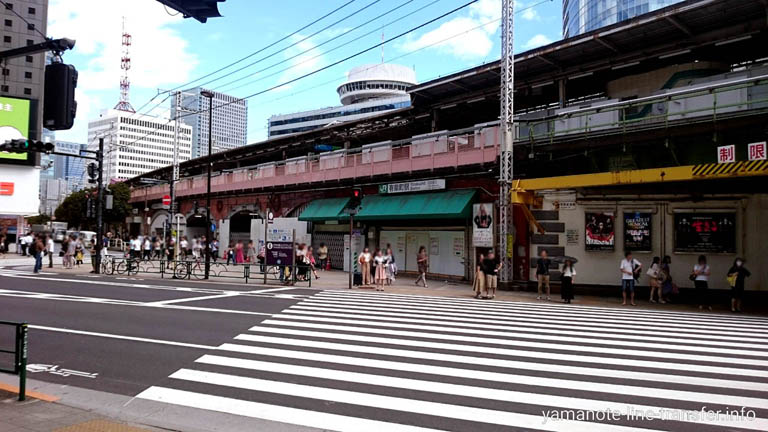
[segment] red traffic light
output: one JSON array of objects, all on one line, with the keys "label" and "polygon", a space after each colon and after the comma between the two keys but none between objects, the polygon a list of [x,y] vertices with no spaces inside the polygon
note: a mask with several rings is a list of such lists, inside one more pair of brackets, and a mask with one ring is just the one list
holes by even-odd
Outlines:
[{"label": "red traffic light", "polygon": [[358,188],[354,188],[352,192],[352,196],[354,199],[358,199],[362,198],[362,189]]}]

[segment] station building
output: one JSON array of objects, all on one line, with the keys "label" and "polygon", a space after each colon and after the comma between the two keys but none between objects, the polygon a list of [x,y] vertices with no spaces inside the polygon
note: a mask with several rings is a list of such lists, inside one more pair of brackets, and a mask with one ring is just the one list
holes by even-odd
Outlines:
[{"label": "station building", "polygon": [[[620,278],[619,262],[627,249],[647,267],[654,256],[671,256],[673,279],[684,289],[693,285],[687,278],[699,254],[706,255],[712,268],[711,288],[726,289],[725,273],[736,257],[744,257],[753,275],[747,282],[748,291],[768,290],[768,267],[764,265],[768,244],[768,232],[761,223],[768,218],[766,143],[768,118],[768,29],[764,3],[758,0],[700,0],[680,3],[515,56],[515,122],[512,249],[500,252],[512,258],[515,283],[523,286],[533,282],[535,258],[543,249],[560,262],[567,256],[578,259],[578,284],[614,291]],[[335,267],[342,262],[350,228],[344,208],[353,187],[362,187],[365,196],[353,230],[352,248],[392,245],[400,268],[412,272],[417,248],[424,245],[431,257],[433,276],[470,280],[477,255],[500,243],[497,228],[499,197],[499,65],[498,61],[410,87],[411,106],[364,119],[270,139],[228,152],[214,160],[213,214],[223,246],[239,237],[260,238],[255,227],[268,209],[291,223],[304,223],[312,243],[329,243]],[[176,185],[183,216],[191,220],[194,202],[205,197],[205,158],[181,164],[185,178]],[[133,178],[135,205],[157,202],[167,190],[167,186],[138,187],[141,178]],[[317,153],[313,150],[320,144],[340,147],[336,151]],[[153,178],[167,178],[168,167],[146,174]]]}]

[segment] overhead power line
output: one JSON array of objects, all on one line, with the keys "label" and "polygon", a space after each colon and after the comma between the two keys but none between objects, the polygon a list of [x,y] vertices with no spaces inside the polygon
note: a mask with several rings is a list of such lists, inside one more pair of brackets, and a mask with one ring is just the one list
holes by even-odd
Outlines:
[{"label": "overhead power line", "polygon": [[[231,105],[271,91],[311,76],[345,62],[400,38],[410,33],[427,26],[469,6],[480,0],[471,0],[451,10],[396,35],[355,53],[345,57],[332,63],[299,76],[244,97],[225,102],[210,108],[211,111]],[[146,137],[150,136],[156,132],[162,127],[171,122],[170,118],[165,124],[158,127],[139,138],[120,147],[126,147],[134,144]],[[201,110],[178,116],[176,120],[204,112],[206,110]]]},{"label": "overhead power line", "polygon": [[209,77],[225,70],[250,58],[286,40],[317,23],[347,6],[357,0],[350,0],[345,3],[320,17],[307,24],[285,36],[249,54],[233,62],[214,71],[197,78],[167,91],[168,93],[187,87],[196,82]]},{"label": "overhead power line", "polygon": [[297,46],[309,39],[356,15],[371,7],[377,3],[378,3],[382,0],[374,0],[374,1],[326,26],[309,35],[304,37],[281,49],[258,59],[248,64],[226,74],[198,85],[198,86],[203,87],[209,84],[232,75],[236,73],[244,70],[285,51],[290,48]]}]

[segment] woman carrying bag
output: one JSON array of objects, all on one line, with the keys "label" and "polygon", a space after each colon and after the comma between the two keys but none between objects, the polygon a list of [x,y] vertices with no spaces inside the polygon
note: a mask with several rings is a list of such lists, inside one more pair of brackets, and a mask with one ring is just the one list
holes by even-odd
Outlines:
[{"label": "woman carrying bag", "polygon": [[473,290],[475,293],[475,298],[479,299],[482,295],[482,293],[485,289],[485,274],[482,268],[482,263],[484,259],[484,255],[480,254],[477,262],[473,285]]}]

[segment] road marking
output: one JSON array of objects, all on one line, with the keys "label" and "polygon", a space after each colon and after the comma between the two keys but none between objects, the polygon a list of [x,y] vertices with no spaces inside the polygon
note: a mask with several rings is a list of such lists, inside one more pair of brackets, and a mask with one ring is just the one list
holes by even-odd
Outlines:
[{"label": "road marking", "polygon": [[[388,319],[358,316],[350,319],[311,316],[301,314],[285,313],[272,315],[272,319],[293,319],[319,322],[345,324],[364,324],[370,326],[386,326],[407,329],[460,333],[481,336],[516,337],[571,342],[602,344],[607,343],[620,343],[625,346],[634,347],[673,349],[698,352],[704,350],[708,352],[717,353],[743,355],[766,355],[755,351],[731,349],[722,347],[749,348],[767,350],[768,345],[764,344],[727,342],[719,341],[679,340],[679,338],[645,337],[641,340],[653,342],[637,342],[635,337],[628,341],[628,336],[619,337],[586,332],[541,328],[529,328],[522,326],[503,326],[484,325],[471,328],[460,328],[458,323],[452,322],[421,320],[411,320],[432,325],[392,322]],[[712,345],[705,348],[701,345]]]},{"label": "road marking", "polygon": [[[469,369],[465,369],[337,355],[227,343],[219,346],[217,350],[250,354],[351,365],[419,373],[425,373],[461,377],[472,379],[536,385],[549,385],[557,387],[582,389],[584,381],[529,376]],[[262,338],[261,342],[278,344],[282,343],[295,347],[318,348],[330,350],[408,358],[414,360],[433,360],[441,362],[461,363],[475,366],[479,364],[489,367],[496,367],[536,371],[547,370],[553,364],[479,357],[397,349],[290,339]],[[605,369],[597,367],[588,367],[564,365],[557,365],[558,373],[581,375],[589,377],[594,376],[722,388],[741,388],[745,390],[765,391],[768,386],[764,383],[670,374],[644,372],[622,369]]]},{"label": "road marking", "polygon": [[[606,364],[628,367],[642,367],[668,370],[672,369],[719,374],[726,374],[753,377],[768,377],[768,370],[742,369],[730,367],[701,365],[690,363],[683,363],[663,362],[656,360],[642,360],[573,354],[567,354],[491,347],[485,346],[455,344],[403,339],[371,337],[347,334],[315,332],[280,328],[262,327],[257,331],[283,335],[290,335],[312,337],[331,338],[348,341],[368,342],[455,351],[463,351],[475,354],[478,353],[509,356],[567,361],[573,361],[581,363]],[[308,346],[320,346],[328,343],[285,338],[268,338],[258,335],[243,334],[235,337],[236,340],[244,340],[254,342],[264,342],[268,340],[272,343],[292,344]]]},{"label": "road marking", "polygon": [[[606,410],[640,412],[659,411],[663,407],[595,399],[586,399],[464,385],[348,371],[225,357],[213,355],[204,355],[195,362],[220,366],[325,379],[377,386],[393,387],[416,391],[423,391],[458,396],[503,401],[507,403],[528,404],[592,411]],[[768,407],[768,399],[742,398],[715,394],[674,391],[666,391],[664,396],[655,393],[656,397],[674,400],[691,400],[691,395],[697,395],[696,401],[704,401],[726,405],[733,404],[744,406],[763,408]],[[751,429],[768,431],[768,422],[764,419],[756,419],[746,425],[741,421],[723,414],[715,418],[703,418],[693,415],[699,411],[681,410],[683,421],[733,427],[741,427],[746,426]],[[645,396],[652,392],[658,392],[658,389],[590,383],[587,391],[621,393],[612,390],[616,388],[630,388],[634,396]],[[183,369],[170,377],[177,378],[176,374],[186,374],[195,377],[205,372]],[[579,390],[585,389],[583,382],[575,388]],[[435,369],[426,366],[430,370],[422,373],[435,373]],[[242,377],[227,375],[226,379]],[[465,370],[468,374],[476,371]],[[454,376],[443,373],[439,375]],[[528,377],[537,380],[541,378]]]},{"label": "road marking", "polygon": [[238,293],[225,293],[227,294],[222,294],[206,296],[176,299],[145,303],[146,306],[160,306],[185,302],[206,300],[224,298],[238,296]]},{"label": "road marking", "polygon": [[[347,332],[354,332],[407,337],[416,337],[449,341],[459,341],[473,343],[488,343],[509,346],[598,353],[603,354],[622,355],[709,362],[716,362],[730,364],[737,360],[732,357],[724,357],[707,355],[645,350],[602,347],[556,343],[554,337],[541,335],[542,340],[552,340],[552,343],[505,339],[495,339],[484,337],[462,336],[458,335],[408,331],[353,326],[333,325],[314,323],[305,323],[290,321],[283,321],[272,319],[261,321],[261,325],[275,325]],[[738,358],[738,364],[768,367],[768,359]],[[768,357],[768,352],[758,352],[749,355],[763,357]],[[265,327],[254,326],[250,331],[263,331]],[[682,350],[683,348],[675,346],[669,346],[670,349]]]},{"label": "road marking", "polygon": [[210,350],[216,350],[218,347],[196,344],[156,339],[119,335],[95,332],[62,328],[34,325],[29,325],[29,328],[39,330],[82,335],[107,338],[149,343],[176,346],[199,349]]},{"label": "road marking", "polygon": [[[513,427],[532,428],[540,428],[542,424],[542,416],[457,405],[344,390],[324,387],[320,387],[209,372],[182,369],[169,376],[170,378],[249,390],[262,391],[295,397],[306,398],[391,410],[470,421],[476,421]],[[628,431],[639,431],[646,432],[650,430],[615,425],[580,421],[563,420],[558,422],[558,429],[579,432],[609,431],[613,432]]]},{"label": "road marking", "polygon": [[154,386],[140,393],[137,398],[232,414],[248,417],[309,427],[342,432],[376,431],[401,432],[431,432],[437,430],[419,427],[326,413],[267,404],[167,388]]},{"label": "road marking", "polygon": [[[451,316],[437,316],[432,320],[421,318],[428,318],[421,314],[393,312],[367,311],[360,311],[337,308],[332,309],[302,306],[300,302],[282,312],[286,313],[347,318],[379,319],[389,321],[412,322],[438,322],[450,325],[458,325],[476,328],[481,327],[487,329],[499,328],[504,329],[510,326],[519,326],[537,331],[541,328],[555,330],[564,330],[563,335],[574,328],[574,325],[562,325],[552,322],[522,318],[508,317],[503,320],[492,320],[493,324],[489,324],[489,319]],[[698,342],[705,341],[720,344],[722,340],[735,341],[768,343],[768,338],[752,337],[736,337],[725,331],[721,339],[715,338],[711,332],[701,331],[691,332],[690,330],[678,331],[639,329],[630,328],[626,329],[613,326],[590,325],[578,325],[579,330],[590,331],[616,338],[628,337],[634,339],[641,337],[650,339],[645,336],[662,335],[672,337],[678,340],[687,338]],[[330,310],[334,312],[326,312]]]}]

